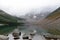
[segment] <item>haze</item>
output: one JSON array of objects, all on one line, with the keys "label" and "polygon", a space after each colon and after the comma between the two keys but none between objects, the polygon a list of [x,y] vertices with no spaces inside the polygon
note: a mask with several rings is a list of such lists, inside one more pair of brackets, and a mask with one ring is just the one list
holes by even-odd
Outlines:
[{"label": "haze", "polygon": [[1,9],[8,13],[12,15],[19,16],[24,15],[33,9],[42,8],[48,6],[55,6],[59,7],[60,6],[59,3],[60,5],[60,0],[0,0],[0,9]]}]

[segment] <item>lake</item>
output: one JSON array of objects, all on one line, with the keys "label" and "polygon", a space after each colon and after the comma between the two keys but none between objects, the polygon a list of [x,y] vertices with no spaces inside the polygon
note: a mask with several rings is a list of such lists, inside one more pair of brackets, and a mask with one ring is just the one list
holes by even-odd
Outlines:
[{"label": "lake", "polygon": [[0,26],[0,34],[8,34],[13,31],[13,30],[17,28],[21,31],[23,32],[27,32],[27,33],[32,31],[35,30],[38,32],[36,33],[43,34],[41,33],[46,33],[48,32],[39,26],[33,25],[29,25],[19,26],[15,26],[7,25],[3,25],[5,26]]},{"label": "lake", "polygon": [[[46,39],[42,36],[39,34],[46,33],[46,30],[42,29],[42,28],[35,25],[28,25],[20,26],[16,26],[6,25],[4,26],[0,26],[0,34],[7,35],[9,36],[9,40],[13,40],[13,35],[12,37],[11,31],[12,33],[14,29],[15,30],[17,27],[21,33],[22,31],[23,32],[27,34],[33,31],[34,30],[36,30],[38,35],[35,35],[33,39],[34,40],[38,40],[36,39],[41,40],[39,39],[44,40]],[[21,40],[23,39],[18,39]],[[22,33],[22,34],[23,34],[24,33]]]}]

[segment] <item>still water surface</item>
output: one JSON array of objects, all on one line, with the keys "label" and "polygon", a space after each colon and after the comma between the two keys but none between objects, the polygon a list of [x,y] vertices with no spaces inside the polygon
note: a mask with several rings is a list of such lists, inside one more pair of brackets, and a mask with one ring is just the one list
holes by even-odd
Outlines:
[{"label": "still water surface", "polygon": [[9,26],[6,25],[4,26],[0,26],[0,34],[6,34],[11,32],[15,29],[18,28],[20,30],[18,31],[26,32],[27,33],[33,31],[31,30],[36,30],[38,34],[39,32],[39,34],[42,33],[47,33],[47,31],[43,29],[39,26],[34,25],[36,26],[32,25],[28,25],[22,26],[11,26],[7,25]]},{"label": "still water surface", "polygon": [[[40,27],[31,25],[21,26],[11,26],[7,25],[9,26],[6,25],[4,26],[0,26],[0,34],[7,35],[8,33],[9,39],[10,40],[14,40],[12,35],[11,32],[13,32],[14,29],[18,28],[20,32],[28,33],[32,31],[32,30],[36,30],[38,34],[44,32],[45,34],[46,31]],[[34,40],[38,40],[36,39],[41,40],[45,40],[45,38],[43,36],[39,35],[35,35],[33,39]],[[22,38],[18,40],[23,40],[21,35],[20,37]],[[23,33],[21,34],[23,35]]]}]

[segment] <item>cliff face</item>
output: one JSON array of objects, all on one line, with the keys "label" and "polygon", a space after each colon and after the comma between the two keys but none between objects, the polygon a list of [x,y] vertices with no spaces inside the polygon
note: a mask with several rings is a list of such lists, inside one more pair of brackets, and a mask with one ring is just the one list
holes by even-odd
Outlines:
[{"label": "cliff face", "polygon": [[47,30],[48,30],[49,33],[56,34],[60,34],[60,8],[57,9],[53,12],[48,15],[45,19],[41,20],[38,24]]}]

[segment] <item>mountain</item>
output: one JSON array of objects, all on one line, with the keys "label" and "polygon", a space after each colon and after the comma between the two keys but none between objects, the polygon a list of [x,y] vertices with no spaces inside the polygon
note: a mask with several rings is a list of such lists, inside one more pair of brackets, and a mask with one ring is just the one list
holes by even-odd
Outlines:
[{"label": "mountain", "polygon": [[58,8],[54,11],[51,13],[46,17],[42,20],[37,23],[39,25],[47,30],[48,30],[49,33],[53,34],[60,35],[60,7]]},{"label": "mountain", "polygon": [[[28,22],[33,23],[33,24],[38,22],[43,19],[53,11],[54,10],[52,10],[49,8],[43,8],[42,10],[38,9],[36,9],[36,11],[30,12],[25,15],[24,18],[26,18]],[[37,10],[39,12],[36,12]],[[50,9],[50,10],[49,11],[49,9]]]},{"label": "mountain", "polygon": [[8,14],[2,10],[0,10],[0,23],[3,24],[17,24],[18,22],[16,21],[20,21],[22,23],[21,21],[24,19],[20,18],[17,17],[13,16],[12,16]]},{"label": "mountain", "polygon": [[[13,30],[17,28],[17,26],[22,27],[20,26],[24,26],[24,22],[22,22],[26,20],[25,19],[16,17],[17,16],[12,16],[5,12],[6,11],[0,10],[0,35],[5,35],[10,34]],[[3,25],[2,26],[2,24],[3,24]]]}]

